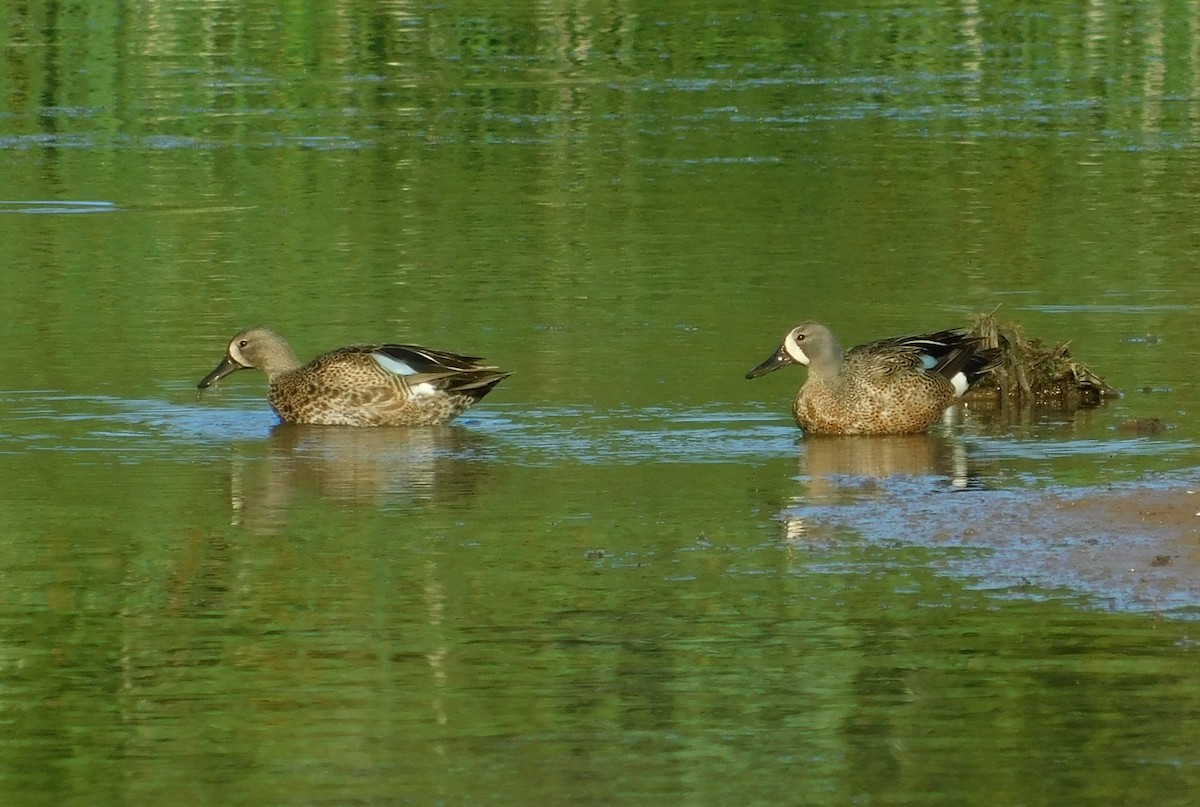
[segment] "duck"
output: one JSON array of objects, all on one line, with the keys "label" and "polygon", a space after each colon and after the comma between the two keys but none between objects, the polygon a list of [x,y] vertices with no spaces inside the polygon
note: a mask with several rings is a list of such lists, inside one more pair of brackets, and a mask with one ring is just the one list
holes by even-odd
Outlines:
[{"label": "duck", "polygon": [[807,435],[897,435],[923,432],[1001,360],[999,348],[986,348],[959,328],[883,339],[844,350],[831,329],[816,321],[806,321],[789,331],[776,351],[745,374],[747,379],[757,378],[794,363],[808,367],[808,378],[795,396],[792,409],[796,423]]},{"label": "duck", "polygon": [[327,352],[302,365],[286,340],[268,327],[256,326],[241,331],[229,341],[224,359],[198,383],[199,395],[224,377],[242,369],[256,369],[267,375],[268,401],[280,419],[286,423],[358,426],[422,426],[443,425],[467,410],[511,374],[478,358],[407,344],[368,344],[347,346]]}]

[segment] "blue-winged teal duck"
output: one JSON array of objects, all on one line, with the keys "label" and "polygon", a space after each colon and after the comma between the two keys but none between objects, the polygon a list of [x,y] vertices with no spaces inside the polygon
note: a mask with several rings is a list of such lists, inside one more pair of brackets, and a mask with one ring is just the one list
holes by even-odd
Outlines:
[{"label": "blue-winged teal duck", "polygon": [[790,331],[776,352],[745,375],[754,379],[793,362],[808,366],[808,378],[794,399],[793,413],[798,425],[808,434],[903,434],[920,432],[939,419],[942,413],[999,360],[999,349],[985,349],[958,329],[921,335],[896,337],[857,346],[844,353],[835,335],[821,323],[807,321]]},{"label": "blue-winged teal duck", "polygon": [[252,327],[237,334],[229,344],[224,360],[197,385],[201,391],[225,376],[240,369],[260,369],[268,378],[268,401],[282,420],[294,423],[363,426],[394,425],[441,425],[465,411],[509,374],[476,358],[409,345],[385,344],[350,346],[328,352],[302,366],[283,337],[264,327]]}]

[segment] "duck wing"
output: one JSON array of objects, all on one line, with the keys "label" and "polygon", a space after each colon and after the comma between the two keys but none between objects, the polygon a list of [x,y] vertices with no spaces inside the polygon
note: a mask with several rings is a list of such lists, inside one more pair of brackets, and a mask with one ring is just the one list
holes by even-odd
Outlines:
[{"label": "duck wing", "polygon": [[955,379],[962,374],[961,385],[964,391],[999,361],[999,350],[984,349],[977,338],[968,337],[962,329],[949,329],[926,334],[897,337],[881,340],[854,348],[849,353],[857,355],[857,361],[868,361],[882,372],[887,373],[916,370],[943,376],[959,388],[961,383]]},{"label": "duck wing", "polygon": [[355,352],[367,353],[380,367],[400,377],[411,390],[425,383],[447,392],[471,394],[479,398],[511,373],[500,370],[497,366],[484,363],[482,358],[435,350],[415,345],[391,344],[354,347]]}]

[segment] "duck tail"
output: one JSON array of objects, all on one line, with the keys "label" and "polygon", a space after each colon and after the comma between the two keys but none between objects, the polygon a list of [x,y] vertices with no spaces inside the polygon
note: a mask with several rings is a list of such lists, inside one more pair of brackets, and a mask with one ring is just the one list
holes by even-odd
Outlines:
[{"label": "duck tail", "polygon": [[449,380],[446,388],[448,392],[466,395],[476,400],[480,399],[486,395],[498,384],[513,373],[492,368],[482,368],[475,370],[459,372]]},{"label": "duck tail", "polygon": [[984,348],[978,338],[969,337],[957,333],[945,339],[947,350],[934,369],[949,380],[955,389],[956,397],[961,397],[985,375],[1000,364],[1002,353],[999,348]]}]

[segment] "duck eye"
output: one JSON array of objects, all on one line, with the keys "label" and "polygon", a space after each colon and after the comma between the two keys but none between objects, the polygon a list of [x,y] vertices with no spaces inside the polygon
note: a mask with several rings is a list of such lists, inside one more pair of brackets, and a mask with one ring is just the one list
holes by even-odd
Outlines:
[{"label": "duck eye", "polygon": [[241,340],[237,343],[239,348],[243,348],[247,346],[248,344],[248,340]]}]

